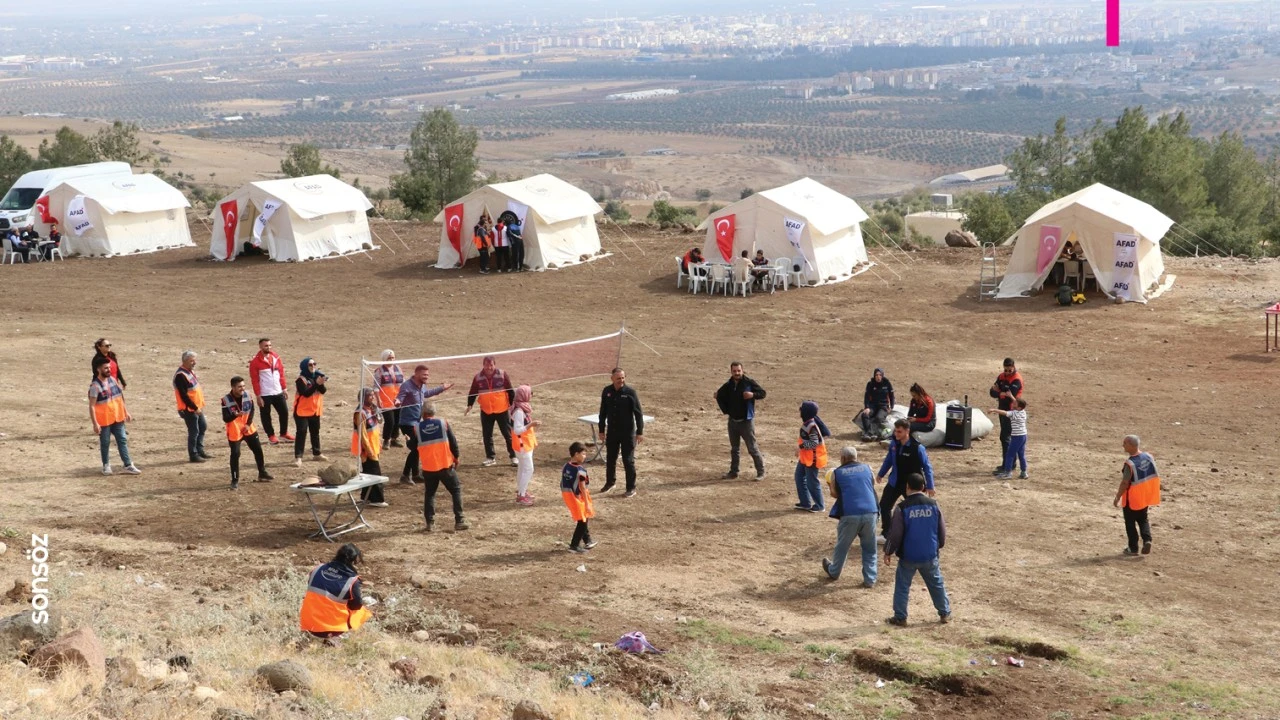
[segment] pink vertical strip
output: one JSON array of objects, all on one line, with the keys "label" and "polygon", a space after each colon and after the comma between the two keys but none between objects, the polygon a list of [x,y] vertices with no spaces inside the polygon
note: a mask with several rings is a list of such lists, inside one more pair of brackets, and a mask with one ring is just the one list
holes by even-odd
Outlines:
[{"label": "pink vertical strip", "polygon": [[1120,42],[1120,0],[1106,0],[1106,46],[1113,47],[1119,46]]}]

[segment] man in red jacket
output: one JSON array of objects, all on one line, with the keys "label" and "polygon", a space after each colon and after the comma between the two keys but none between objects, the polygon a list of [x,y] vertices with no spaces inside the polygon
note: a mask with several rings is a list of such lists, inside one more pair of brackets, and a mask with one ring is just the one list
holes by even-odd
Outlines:
[{"label": "man in red jacket", "polygon": [[294,441],[294,436],[288,433],[288,415],[289,411],[287,387],[281,357],[272,350],[272,341],[268,338],[261,338],[258,343],[259,351],[249,362],[249,372],[257,406],[262,411],[261,418],[263,425],[267,432],[269,441],[273,445],[279,442],[272,422],[271,409],[275,408],[279,415],[281,435],[285,441]]}]

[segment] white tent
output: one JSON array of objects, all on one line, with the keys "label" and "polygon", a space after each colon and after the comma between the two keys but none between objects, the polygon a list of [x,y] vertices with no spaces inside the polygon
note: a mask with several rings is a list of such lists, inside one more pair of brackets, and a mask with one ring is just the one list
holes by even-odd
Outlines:
[{"label": "white tent", "polygon": [[[743,249],[754,255],[755,250],[763,250],[767,258],[797,258],[810,284],[820,284],[845,280],[857,273],[855,267],[870,262],[859,225],[869,217],[855,201],[807,177],[784,186],[755,193],[712,214],[697,227],[708,232],[703,254],[709,262],[731,262]],[[729,256],[725,257],[717,242],[716,221],[734,215],[734,237]]]},{"label": "white tent", "polygon": [[[522,235],[525,245],[525,265],[535,269],[554,268],[586,262],[601,257],[601,247],[594,217],[603,210],[586,192],[550,174],[540,174],[516,181],[486,185],[451,203],[434,218],[442,224],[440,248],[436,268],[455,269],[463,262],[479,255],[472,240],[472,229],[486,210],[494,222],[504,212],[510,210],[522,219]],[[444,221],[446,217],[459,217],[454,230],[457,244],[450,238],[450,223]],[[459,206],[463,209],[460,217],[452,211]]]},{"label": "white tent", "polygon": [[1163,287],[1158,287],[1165,270],[1159,243],[1175,222],[1150,205],[1102,184],[1094,185],[1047,204],[1028,218],[1020,230],[1003,244],[1014,243],[1014,249],[996,298],[1019,297],[1042,287],[1065,243],[1069,240],[1088,262],[1100,290],[1111,298],[1120,293],[1128,300],[1143,302],[1159,294],[1172,280],[1171,276]]},{"label": "white tent", "polygon": [[213,223],[210,252],[215,259],[228,260],[239,254],[245,242],[253,242],[256,228],[260,244],[273,261],[289,262],[345,255],[375,248],[365,212],[374,207],[361,191],[329,175],[322,174],[307,177],[251,182],[219,201],[211,216]]},{"label": "white tent", "polygon": [[190,205],[181,192],[153,174],[126,176],[103,176],[75,178],[63,182],[48,191],[50,214],[61,220],[62,253],[88,256],[111,256],[154,251],[170,248],[194,246],[187,223],[186,210]]}]

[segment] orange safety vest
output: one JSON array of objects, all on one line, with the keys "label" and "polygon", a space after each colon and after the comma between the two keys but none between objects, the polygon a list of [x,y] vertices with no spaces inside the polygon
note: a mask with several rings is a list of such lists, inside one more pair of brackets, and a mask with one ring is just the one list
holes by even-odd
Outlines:
[{"label": "orange safety vest", "polygon": [[1153,459],[1147,452],[1141,452],[1127,460],[1123,464],[1131,470],[1131,480],[1124,499],[1125,506],[1134,511],[1139,511],[1151,506],[1160,505],[1160,479]]},{"label": "orange safety vest", "polygon": [[[294,409],[295,414],[301,417],[318,417],[322,416],[323,406],[323,396],[319,391],[309,396],[305,396],[299,395],[295,398]],[[301,378],[306,384],[314,386],[314,383],[303,378]]]},{"label": "orange safety vest", "polygon": [[[381,430],[378,425],[378,412],[360,408],[352,419],[354,425],[351,443],[351,454],[365,460],[379,461],[381,445]],[[361,438],[362,433],[366,436],[365,447],[362,447]]]},{"label": "orange safety vest", "polygon": [[95,378],[91,383],[89,391],[93,398],[93,413],[96,423],[101,427],[106,427],[120,422],[124,422],[126,414],[123,398],[123,391],[114,378],[108,377],[105,381]]},{"label": "orange safety vest", "polygon": [[374,380],[378,386],[379,406],[385,409],[390,409],[394,408],[399,389],[404,381],[403,373],[398,366],[390,365],[377,368],[374,372]]},{"label": "orange safety vest", "polygon": [[[820,470],[826,466],[828,459],[825,441],[820,432],[818,432],[819,442],[816,448],[812,449],[800,449],[799,454],[799,462],[807,467],[815,467]],[[804,425],[801,430],[801,436],[797,441],[799,446],[803,446],[804,436],[810,429],[811,425],[816,432],[817,427],[815,423],[809,422]]]},{"label": "orange safety vest", "polygon": [[253,407],[253,403],[248,394],[244,393],[238,401],[230,394],[224,396],[222,403],[224,407],[236,407],[239,412],[231,421],[225,424],[225,429],[227,437],[230,442],[237,442],[247,437],[254,436],[257,432],[256,427],[249,420]]},{"label": "orange safety vest", "polygon": [[[184,375],[192,387],[186,393],[196,408],[196,412],[203,410],[205,404],[204,400],[203,391],[199,383],[198,378],[194,372],[180,367],[175,374],[175,380],[177,375]],[[175,386],[174,391],[176,403],[178,411],[182,412],[187,411],[187,404],[182,400],[181,394]]]},{"label": "orange safety vest", "polygon": [[537,441],[532,422],[532,418],[526,415],[525,422],[529,425],[523,433],[512,433],[512,447],[515,452],[526,452],[533,451],[537,445]]},{"label": "orange safety vest", "polygon": [[359,575],[349,575],[332,563],[317,566],[308,577],[308,587],[300,610],[300,625],[302,630],[310,632],[345,632],[358,629],[372,616],[366,606],[353,612],[346,606],[354,585],[359,579]]},{"label": "orange safety vest", "polygon": [[[579,484],[579,478],[586,472],[581,467],[572,463],[567,463],[562,470],[561,486],[562,490],[562,498],[572,517],[576,521],[586,521],[594,516],[593,502],[586,482]],[[575,488],[581,491],[576,493]]]},{"label": "orange safety vest", "polygon": [[435,418],[427,418],[420,421],[417,428],[418,438],[418,445],[417,450],[421,467],[425,472],[434,472],[448,469],[452,467],[456,460],[449,446],[448,437],[449,426],[446,420]]},{"label": "orange safety vest", "polygon": [[496,368],[493,375],[486,378],[481,372],[476,375],[475,382],[479,391],[477,397],[482,413],[491,415],[508,412],[510,404],[505,373]]}]

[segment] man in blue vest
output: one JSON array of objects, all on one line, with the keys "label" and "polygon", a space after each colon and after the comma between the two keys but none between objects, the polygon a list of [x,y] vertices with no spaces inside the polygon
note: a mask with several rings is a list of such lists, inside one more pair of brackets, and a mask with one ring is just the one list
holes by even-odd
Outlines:
[{"label": "man in blue vest", "polygon": [[926,450],[910,433],[910,421],[900,418],[895,421],[893,433],[886,456],[879,471],[876,482],[887,481],[880,500],[880,515],[882,535],[887,538],[894,505],[905,493],[904,478],[915,473],[922,474],[925,479],[925,491],[931,497],[935,495],[933,470]]},{"label": "man in blue vest", "polygon": [[857,462],[857,450],[851,447],[844,447],[841,452],[841,465],[833,471],[831,490],[836,499],[829,516],[838,519],[836,544],[831,559],[823,558],[822,565],[828,578],[834,580],[838,578],[854,539],[858,538],[861,544],[862,558],[863,588],[872,588],[877,580],[876,531],[878,508],[873,485],[875,477],[867,464]]},{"label": "man in blue vest", "polygon": [[934,499],[924,494],[925,478],[919,472],[906,476],[906,497],[894,510],[885,547],[885,566],[889,568],[895,555],[901,559],[896,573],[893,606],[894,615],[886,621],[891,625],[906,626],[910,587],[917,571],[921,574],[942,624],[950,621],[951,611],[939,563],[939,551],[945,544],[945,526],[941,510]]}]

